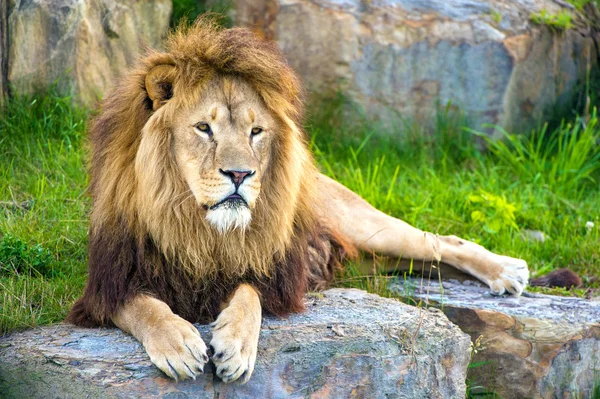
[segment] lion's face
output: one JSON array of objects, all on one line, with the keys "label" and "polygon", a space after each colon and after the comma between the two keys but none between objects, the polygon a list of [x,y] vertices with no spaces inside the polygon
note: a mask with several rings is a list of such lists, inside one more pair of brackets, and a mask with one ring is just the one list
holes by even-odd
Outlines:
[{"label": "lion's face", "polygon": [[178,113],[172,125],[173,134],[172,151],[181,175],[187,184],[198,205],[206,210],[206,218],[211,225],[222,232],[235,228],[245,229],[250,223],[252,214],[260,195],[262,178],[269,161],[271,146],[276,127],[274,120],[254,89],[241,79],[229,77],[219,77],[212,80],[200,94],[199,101]]}]

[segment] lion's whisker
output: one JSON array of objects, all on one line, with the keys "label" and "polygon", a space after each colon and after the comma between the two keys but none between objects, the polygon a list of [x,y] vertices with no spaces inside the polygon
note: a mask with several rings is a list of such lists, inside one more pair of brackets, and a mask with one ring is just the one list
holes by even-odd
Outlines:
[{"label": "lion's whisker", "polygon": [[[184,202],[185,202],[191,198],[195,197],[194,196],[194,194],[192,193],[189,195],[180,202],[178,203],[180,204],[175,205],[174,208],[178,208],[182,206]],[[191,191],[190,189],[189,191]]]},{"label": "lion's whisker", "polygon": [[180,193],[175,195],[171,200],[173,202],[184,196],[188,195],[188,194],[193,191],[190,189],[188,189]]}]

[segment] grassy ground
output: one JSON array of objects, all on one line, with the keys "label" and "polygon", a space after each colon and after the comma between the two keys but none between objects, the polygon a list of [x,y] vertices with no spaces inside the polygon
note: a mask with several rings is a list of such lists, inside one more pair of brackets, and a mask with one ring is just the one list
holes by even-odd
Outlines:
[{"label": "grassy ground", "polygon": [[76,297],[81,293],[86,278],[86,243],[88,199],[86,195],[86,178],[84,140],[86,113],[72,106],[69,99],[50,95],[34,99],[16,98],[0,114],[0,334],[14,329],[55,322],[62,319]]},{"label": "grassy ground", "polygon": [[[361,195],[378,208],[424,229],[445,234],[455,234],[478,242],[494,251],[526,259],[534,274],[544,274],[556,268],[568,267],[585,276],[587,285],[595,286],[594,277],[600,275],[600,214],[598,210],[600,167],[598,119],[593,112],[587,120],[579,118],[554,130],[525,137],[508,135],[503,142],[492,144],[485,154],[476,150],[471,133],[461,128],[463,119],[442,109],[432,134],[426,134],[414,125],[406,124],[393,131],[381,132],[379,127],[362,121],[348,126],[337,123],[336,106],[328,111],[314,114],[308,128],[320,168]],[[15,98],[0,114],[0,322],[0,332],[60,321],[83,288],[86,274],[86,236],[89,201],[86,195],[85,111],[72,106],[68,98],[49,95],[37,99]],[[361,278],[349,270],[344,283],[376,291],[385,289],[377,281]],[[524,229],[540,230],[549,237],[544,243],[525,241],[522,237]],[[407,137],[404,141],[395,140],[400,135]]]}]

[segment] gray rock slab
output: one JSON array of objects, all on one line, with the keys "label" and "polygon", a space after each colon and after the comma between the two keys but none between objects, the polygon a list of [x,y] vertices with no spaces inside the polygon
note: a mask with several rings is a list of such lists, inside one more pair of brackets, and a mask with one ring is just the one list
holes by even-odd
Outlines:
[{"label": "gray rock slab", "polygon": [[587,324],[600,322],[600,301],[589,300],[573,297],[526,293],[524,296],[516,297],[508,295],[493,296],[485,285],[477,281],[467,280],[460,282],[456,280],[443,280],[440,285],[439,281],[429,281],[416,278],[411,278],[404,281],[396,281],[390,286],[394,291],[404,296],[410,296],[443,306],[447,305],[455,307],[478,309],[485,309],[503,313],[510,316],[534,318],[569,324]]},{"label": "gray rock slab", "polygon": [[[8,398],[212,398],[360,398],[463,398],[465,394],[465,378],[470,355],[470,339],[436,309],[430,310],[408,306],[396,300],[383,298],[357,290],[333,289],[320,294],[307,296],[307,311],[285,319],[265,318],[262,325],[257,364],[250,382],[246,385],[222,384],[207,365],[205,373],[196,380],[177,383],[169,379],[151,364],[141,345],[131,337],[116,329],[84,329],[62,324],[16,333],[0,339],[0,390]],[[210,336],[207,326],[197,326],[207,343]]]},{"label": "gray rock slab", "polygon": [[504,296],[492,296],[486,287],[476,281],[468,280],[461,282],[456,280],[432,281],[414,278],[393,281],[389,288],[401,296],[439,308],[478,344],[478,349],[472,361],[481,365],[470,369],[469,376],[473,383],[495,392],[503,398],[590,398],[595,386],[599,384],[598,373],[600,362],[600,302],[577,298],[535,294],[520,297]]}]

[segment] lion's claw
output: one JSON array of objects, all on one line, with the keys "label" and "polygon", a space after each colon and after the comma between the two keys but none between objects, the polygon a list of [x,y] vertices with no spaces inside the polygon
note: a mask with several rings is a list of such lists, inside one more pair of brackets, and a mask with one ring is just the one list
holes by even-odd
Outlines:
[{"label": "lion's claw", "polygon": [[517,296],[520,296],[528,283],[529,275],[527,264],[524,260],[513,258],[506,256],[496,255],[498,263],[504,268],[497,278],[489,281],[488,284],[493,295],[500,295],[507,293]]},{"label": "lion's claw", "polygon": [[190,378],[195,380],[196,376],[203,373],[205,365],[209,359],[206,351],[206,347],[196,328],[191,324],[178,316],[174,316],[169,320],[162,323],[157,327],[151,330],[145,338],[143,343],[149,356],[151,361],[168,376],[176,380],[183,380]]},{"label": "lion's claw", "polygon": [[[216,367],[215,373],[223,382],[227,383],[237,381],[243,384],[248,381],[254,369],[257,352],[258,331],[239,324],[232,312],[225,310],[211,326],[213,337],[210,343],[210,347],[212,352],[212,360]],[[228,318],[233,318],[230,323]]]}]

